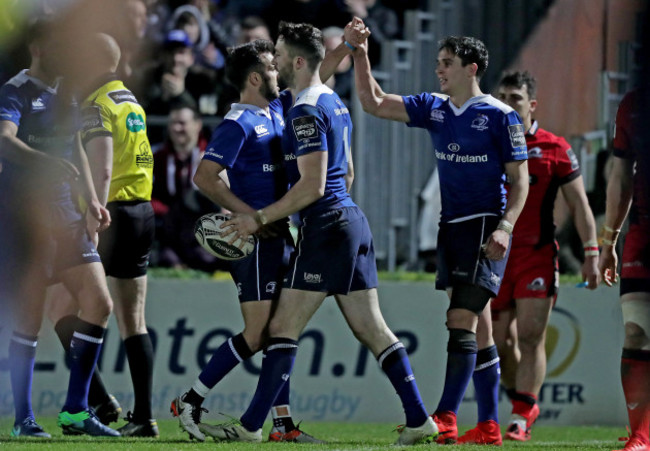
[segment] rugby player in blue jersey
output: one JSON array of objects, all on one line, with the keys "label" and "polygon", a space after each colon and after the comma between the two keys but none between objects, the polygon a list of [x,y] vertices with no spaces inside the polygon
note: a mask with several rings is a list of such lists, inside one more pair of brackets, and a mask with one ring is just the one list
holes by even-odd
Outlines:
[{"label": "rugby player in blue jersey", "polygon": [[293,24],[281,22],[276,49],[276,57],[280,78],[296,93],[296,99],[285,120],[286,128],[281,140],[290,190],[277,201],[256,211],[237,214],[223,226],[231,226],[238,236],[249,236],[272,223],[297,212],[300,220],[298,241],[284,280],[277,307],[269,324],[269,338],[257,388],[252,401],[240,420],[215,426],[202,425],[203,432],[222,440],[247,441],[262,441],[261,429],[269,410],[292,370],[302,330],[327,296],[334,295],[341,310],[354,335],[372,351],[400,397],[406,414],[406,426],[397,443],[407,445],[434,439],[437,433],[436,425],[427,414],[416,384],[405,349],[385,323],[379,307],[377,292],[377,275],[372,236],[365,216],[350,198],[348,178],[352,124],[348,110],[335,93],[320,82],[319,71],[325,53],[321,31],[308,24]]},{"label": "rugby player in blue jersey", "polygon": [[[195,182],[202,192],[217,204],[235,213],[252,213],[273,203],[287,193],[288,183],[284,169],[281,139],[285,124],[284,116],[293,102],[291,90],[279,92],[273,42],[258,40],[231,49],[226,67],[227,77],[240,93],[240,102],[234,104],[214,133],[194,177]],[[179,423],[194,439],[205,440],[204,434],[199,429],[202,403],[211,389],[240,362],[252,356],[264,347],[267,336],[267,324],[271,313],[273,301],[277,301],[290,255],[294,248],[286,215],[261,230],[256,250],[251,257],[230,263],[230,271],[238,290],[245,330],[220,345],[189,391],[172,402],[172,413],[179,418]],[[296,427],[291,416],[289,402],[290,380],[286,381],[275,401],[272,411],[274,425],[269,436],[270,441],[322,443]],[[343,57],[350,54],[350,49],[342,44],[328,55],[320,71],[322,79],[329,78]],[[229,185],[221,177],[225,169]]]},{"label": "rugby player in blue jersey", "polygon": [[[436,72],[444,95],[424,93],[412,96],[386,95],[372,75],[365,42],[360,44],[354,55],[356,84],[359,97],[365,111],[378,117],[403,122],[410,126],[429,130],[438,164],[442,209],[438,244],[439,266],[436,288],[448,291],[450,302],[446,323],[449,333],[447,370],[442,397],[433,416],[440,430],[439,443],[455,443],[502,444],[498,421],[499,358],[492,339],[489,300],[497,295],[506,264],[513,227],[523,207],[528,191],[527,151],[523,125],[514,109],[480,91],[479,81],[488,66],[488,53],[482,41],[469,37],[448,37],[440,41]],[[459,438],[456,423],[456,414],[475,369],[474,381],[480,408],[478,426]],[[479,350],[476,333],[480,317],[479,333],[485,333],[487,346]],[[507,203],[504,186],[506,174],[511,185]],[[365,27],[359,19],[354,19],[357,28]]]},{"label": "rugby player in blue jersey", "polygon": [[[99,224],[99,229],[104,229],[110,224],[110,215],[98,200],[78,134],[76,106],[71,99],[61,95],[57,66],[59,62],[59,41],[46,23],[36,23],[31,31],[29,48],[32,59],[30,68],[22,71],[0,88],[0,152],[3,167],[0,176],[0,190],[3,194],[0,203],[0,246],[2,253],[0,284],[4,296],[10,298],[14,311],[14,330],[9,347],[9,365],[16,415],[12,436],[50,437],[35,421],[31,403],[32,379],[38,332],[42,321],[46,286],[60,280],[79,302],[80,309],[79,320],[71,341],[71,360],[68,393],[57,423],[67,432],[100,436],[120,436],[118,432],[101,424],[87,404],[88,386],[101,347],[112,305],[99,255],[86,228],[86,221],[78,206],[77,197],[81,193],[87,204],[87,211]],[[24,225],[27,229],[20,230],[17,224]]]}]

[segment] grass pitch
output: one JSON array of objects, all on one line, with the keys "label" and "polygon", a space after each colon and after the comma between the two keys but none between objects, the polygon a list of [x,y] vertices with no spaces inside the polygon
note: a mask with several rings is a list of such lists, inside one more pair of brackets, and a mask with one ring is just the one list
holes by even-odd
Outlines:
[{"label": "grass pitch", "polygon": [[[244,444],[238,443],[219,443],[209,439],[204,443],[190,441],[187,434],[179,429],[177,421],[165,419],[157,421],[162,435],[159,439],[95,438],[80,436],[63,436],[57,426],[55,418],[39,418],[39,423],[54,436],[49,440],[13,438],[9,436],[13,420],[3,417],[0,421],[0,448],[22,450],[63,450],[67,451],[88,450],[133,450],[137,451],[166,449],[173,450],[200,449],[247,450],[270,449],[331,450],[372,450],[395,449],[390,446],[397,438],[394,424],[360,423],[320,423],[316,422],[303,425],[305,430],[316,437],[329,441],[328,445],[314,445],[279,443]],[[531,441],[523,443],[515,442],[504,442],[502,449],[549,450],[607,450],[620,449],[625,445],[616,439],[626,433],[621,427],[598,427],[592,426],[560,427],[538,426],[533,429],[533,437]],[[452,450],[481,449],[477,446],[453,446]],[[419,445],[408,449],[419,450],[430,449],[433,445]],[[263,431],[267,434],[271,424],[267,424]],[[463,432],[472,426],[459,428]]]}]

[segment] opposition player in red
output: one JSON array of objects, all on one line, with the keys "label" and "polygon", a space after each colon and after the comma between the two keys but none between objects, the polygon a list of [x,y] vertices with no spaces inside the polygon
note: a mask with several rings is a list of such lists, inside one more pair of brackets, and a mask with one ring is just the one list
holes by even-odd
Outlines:
[{"label": "opposition player in red", "polygon": [[513,234],[511,251],[499,294],[492,302],[493,337],[501,360],[501,382],[506,388],[513,405],[511,419],[505,435],[506,440],[526,441],[530,439],[531,427],[539,413],[537,398],[544,380],[546,369],[545,341],[546,331],[552,308],[557,296],[557,243],[554,237],[553,209],[558,190],[562,192],[574,219],[575,226],[584,244],[584,262],[582,266],[582,277],[593,291],[599,284],[597,235],[594,218],[588,202],[577,158],[566,140],[541,128],[533,116],[537,106],[536,79],[527,72],[515,72],[503,76],[498,91],[498,98],[511,107],[521,116],[526,132],[525,137],[528,150],[529,193]]},{"label": "opposition player in red", "polygon": [[642,147],[635,119],[637,115],[635,108],[636,92],[632,91],[624,97],[617,112],[615,133],[613,143],[613,164],[607,188],[606,216],[603,233],[602,250],[599,266],[605,284],[610,286],[618,281],[616,243],[623,223],[629,215],[629,230],[625,239],[621,265],[621,280],[620,293],[625,335],[621,360],[621,378],[628,411],[631,433],[623,450],[650,450],[649,428],[650,422],[650,201],[644,188],[644,182],[650,174],[644,173],[646,166],[637,164],[641,157],[640,153],[648,151]]}]

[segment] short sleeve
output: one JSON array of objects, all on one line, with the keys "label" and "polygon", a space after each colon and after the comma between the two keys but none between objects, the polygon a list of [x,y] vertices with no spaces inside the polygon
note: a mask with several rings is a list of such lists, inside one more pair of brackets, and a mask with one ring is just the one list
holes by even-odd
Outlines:
[{"label": "short sleeve", "polygon": [[578,158],[566,140],[560,137],[558,141],[556,160],[555,175],[559,180],[561,185],[569,182],[580,176],[580,168]]},{"label": "short sleeve", "polygon": [[22,115],[22,104],[19,94],[9,85],[4,85],[0,90],[0,121],[10,121],[19,126]]},{"label": "short sleeve", "polygon": [[505,130],[500,134],[501,146],[503,157],[505,162],[527,160],[527,150],[524,127],[519,116],[514,110],[504,115],[503,123]]},{"label": "short sleeve", "polygon": [[428,93],[421,93],[421,94],[409,96],[403,96],[403,99],[406,110],[410,120],[407,124],[408,127],[430,128],[431,123],[430,119],[434,105],[435,97]]},{"label": "short sleeve", "polygon": [[242,126],[235,121],[227,119],[220,123],[214,132],[204,154],[203,159],[215,162],[227,168],[232,168],[237,159],[238,155],[246,140],[246,134]]},{"label": "short sleeve", "polygon": [[296,156],[298,157],[316,151],[328,151],[327,136],[327,127],[320,111],[314,106],[301,105],[295,107],[291,112],[290,123],[287,125],[292,136],[292,140]]},{"label": "short sleeve", "polygon": [[92,103],[81,108],[81,138],[84,145],[92,139],[103,136],[112,136],[113,132],[113,129],[110,112],[108,111],[99,104]]}]

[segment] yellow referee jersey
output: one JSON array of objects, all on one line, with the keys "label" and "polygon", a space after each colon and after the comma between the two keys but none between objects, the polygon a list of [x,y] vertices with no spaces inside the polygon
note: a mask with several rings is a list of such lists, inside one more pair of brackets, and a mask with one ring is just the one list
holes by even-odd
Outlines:
[{"label": "yellow referee jersey", "polygon": [[107,202],[120,201],[151,200],[153,181],[153,155],[146,131],[146,114],[133,94],[118,80],[111,80],[96,90],[85,99],[82,105],[82,124],[81,137],[84,144],[98,136],[111,136],[113,141],[113,160],[112,175]]}]

